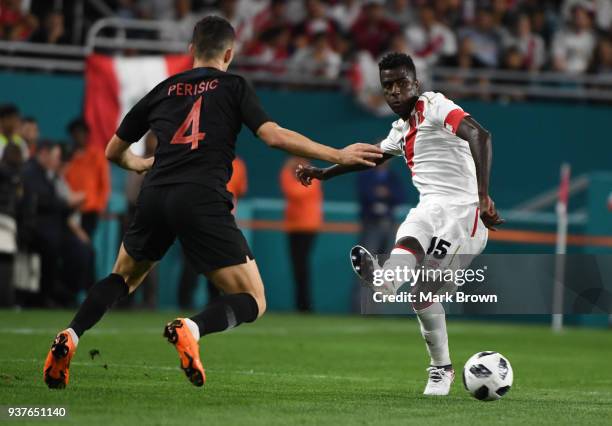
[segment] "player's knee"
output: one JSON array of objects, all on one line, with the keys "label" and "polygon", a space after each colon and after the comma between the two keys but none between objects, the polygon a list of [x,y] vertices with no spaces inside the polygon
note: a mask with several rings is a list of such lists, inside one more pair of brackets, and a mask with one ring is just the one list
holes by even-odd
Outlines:
[{"label": "player's knee", "polygon": [[266,301],[265,294],[261,293],[263,294],[253,295],[257,304],[258,310],[257,318],[259,318],[265,313],[267,305],[266,306]]},{"label": "player's knee", "polygon": [[424,249],[416,238],[412,237],[406,237],[399,239],[396,243],[396,247],[400,247],[408,250],[413,253],[419,262],[421,262],[425,255]]}]

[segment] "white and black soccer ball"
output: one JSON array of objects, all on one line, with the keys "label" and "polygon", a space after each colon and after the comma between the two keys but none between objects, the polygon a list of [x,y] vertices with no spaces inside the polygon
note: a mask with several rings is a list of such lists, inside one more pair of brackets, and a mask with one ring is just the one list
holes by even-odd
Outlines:
[{"label": "white and black soccer ball", "polygon": [[507,358],[498,352],[490,351],[483,351],[475,354],[467,361],[464,367],[462,376],[464,386],[468,392],[478,400],[487,401],[497,400],[504,396],[511,388],[513,381],[513,371],[510,363]]}]

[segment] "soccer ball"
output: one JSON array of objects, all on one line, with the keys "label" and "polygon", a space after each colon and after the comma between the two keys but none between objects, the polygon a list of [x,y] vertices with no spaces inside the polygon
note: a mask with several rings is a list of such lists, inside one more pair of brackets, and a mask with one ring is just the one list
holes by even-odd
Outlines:
[{"label": "soccer ball", "polygon": [[508,359],[499,353],[492,351],[483,351],[475,354],[465,364],[462,377],[464,386],[468,392],[478,400],[487,401],[498,400],[510,390],[513,382],[513,371]]}]

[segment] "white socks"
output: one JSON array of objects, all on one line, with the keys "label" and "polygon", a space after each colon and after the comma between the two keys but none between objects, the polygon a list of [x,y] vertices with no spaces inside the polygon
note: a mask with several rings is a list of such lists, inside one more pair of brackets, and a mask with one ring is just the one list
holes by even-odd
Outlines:
[{"label": "white socks", "polygon": [[76,333],[72,328],[68,328],[67,331],[70,335],[74,344],[75,344],[75,348],[78,344],[79,340],[79,338]]},{"label": "white socks", "polygon": [[198,326],[194,321],[189,318],[184,318],[183,320],[192,334],[196,341],[199,341],[200,337],[199,327]]},{"label": "white socks", "polygon": [[448,340],[445,317],[445,312],[442,304],[438,302],[426,308],[419,310],[415,310],[420,324],[421,334],[425,340],[430,357],[432,366],[445,366],[451,364],[448,344]]}]

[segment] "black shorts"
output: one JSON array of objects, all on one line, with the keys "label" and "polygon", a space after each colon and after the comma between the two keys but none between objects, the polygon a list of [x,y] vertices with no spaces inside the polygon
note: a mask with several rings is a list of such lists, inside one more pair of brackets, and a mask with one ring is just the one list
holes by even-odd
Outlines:
[{"label": "black shorts", "polygon": [[157,261],[161,259],[178,236],[188,261],[200,273],[206,273],[224,267],[245,263],[247,258],[254,258],[243,235],[237,226],[232,212],[232,203],[219,192],[196,184],[172,184],[174,185],[152,186],[142,188],[138,198],[135,214],[125,235],[123,242],[127,253],[137,261]]}]

